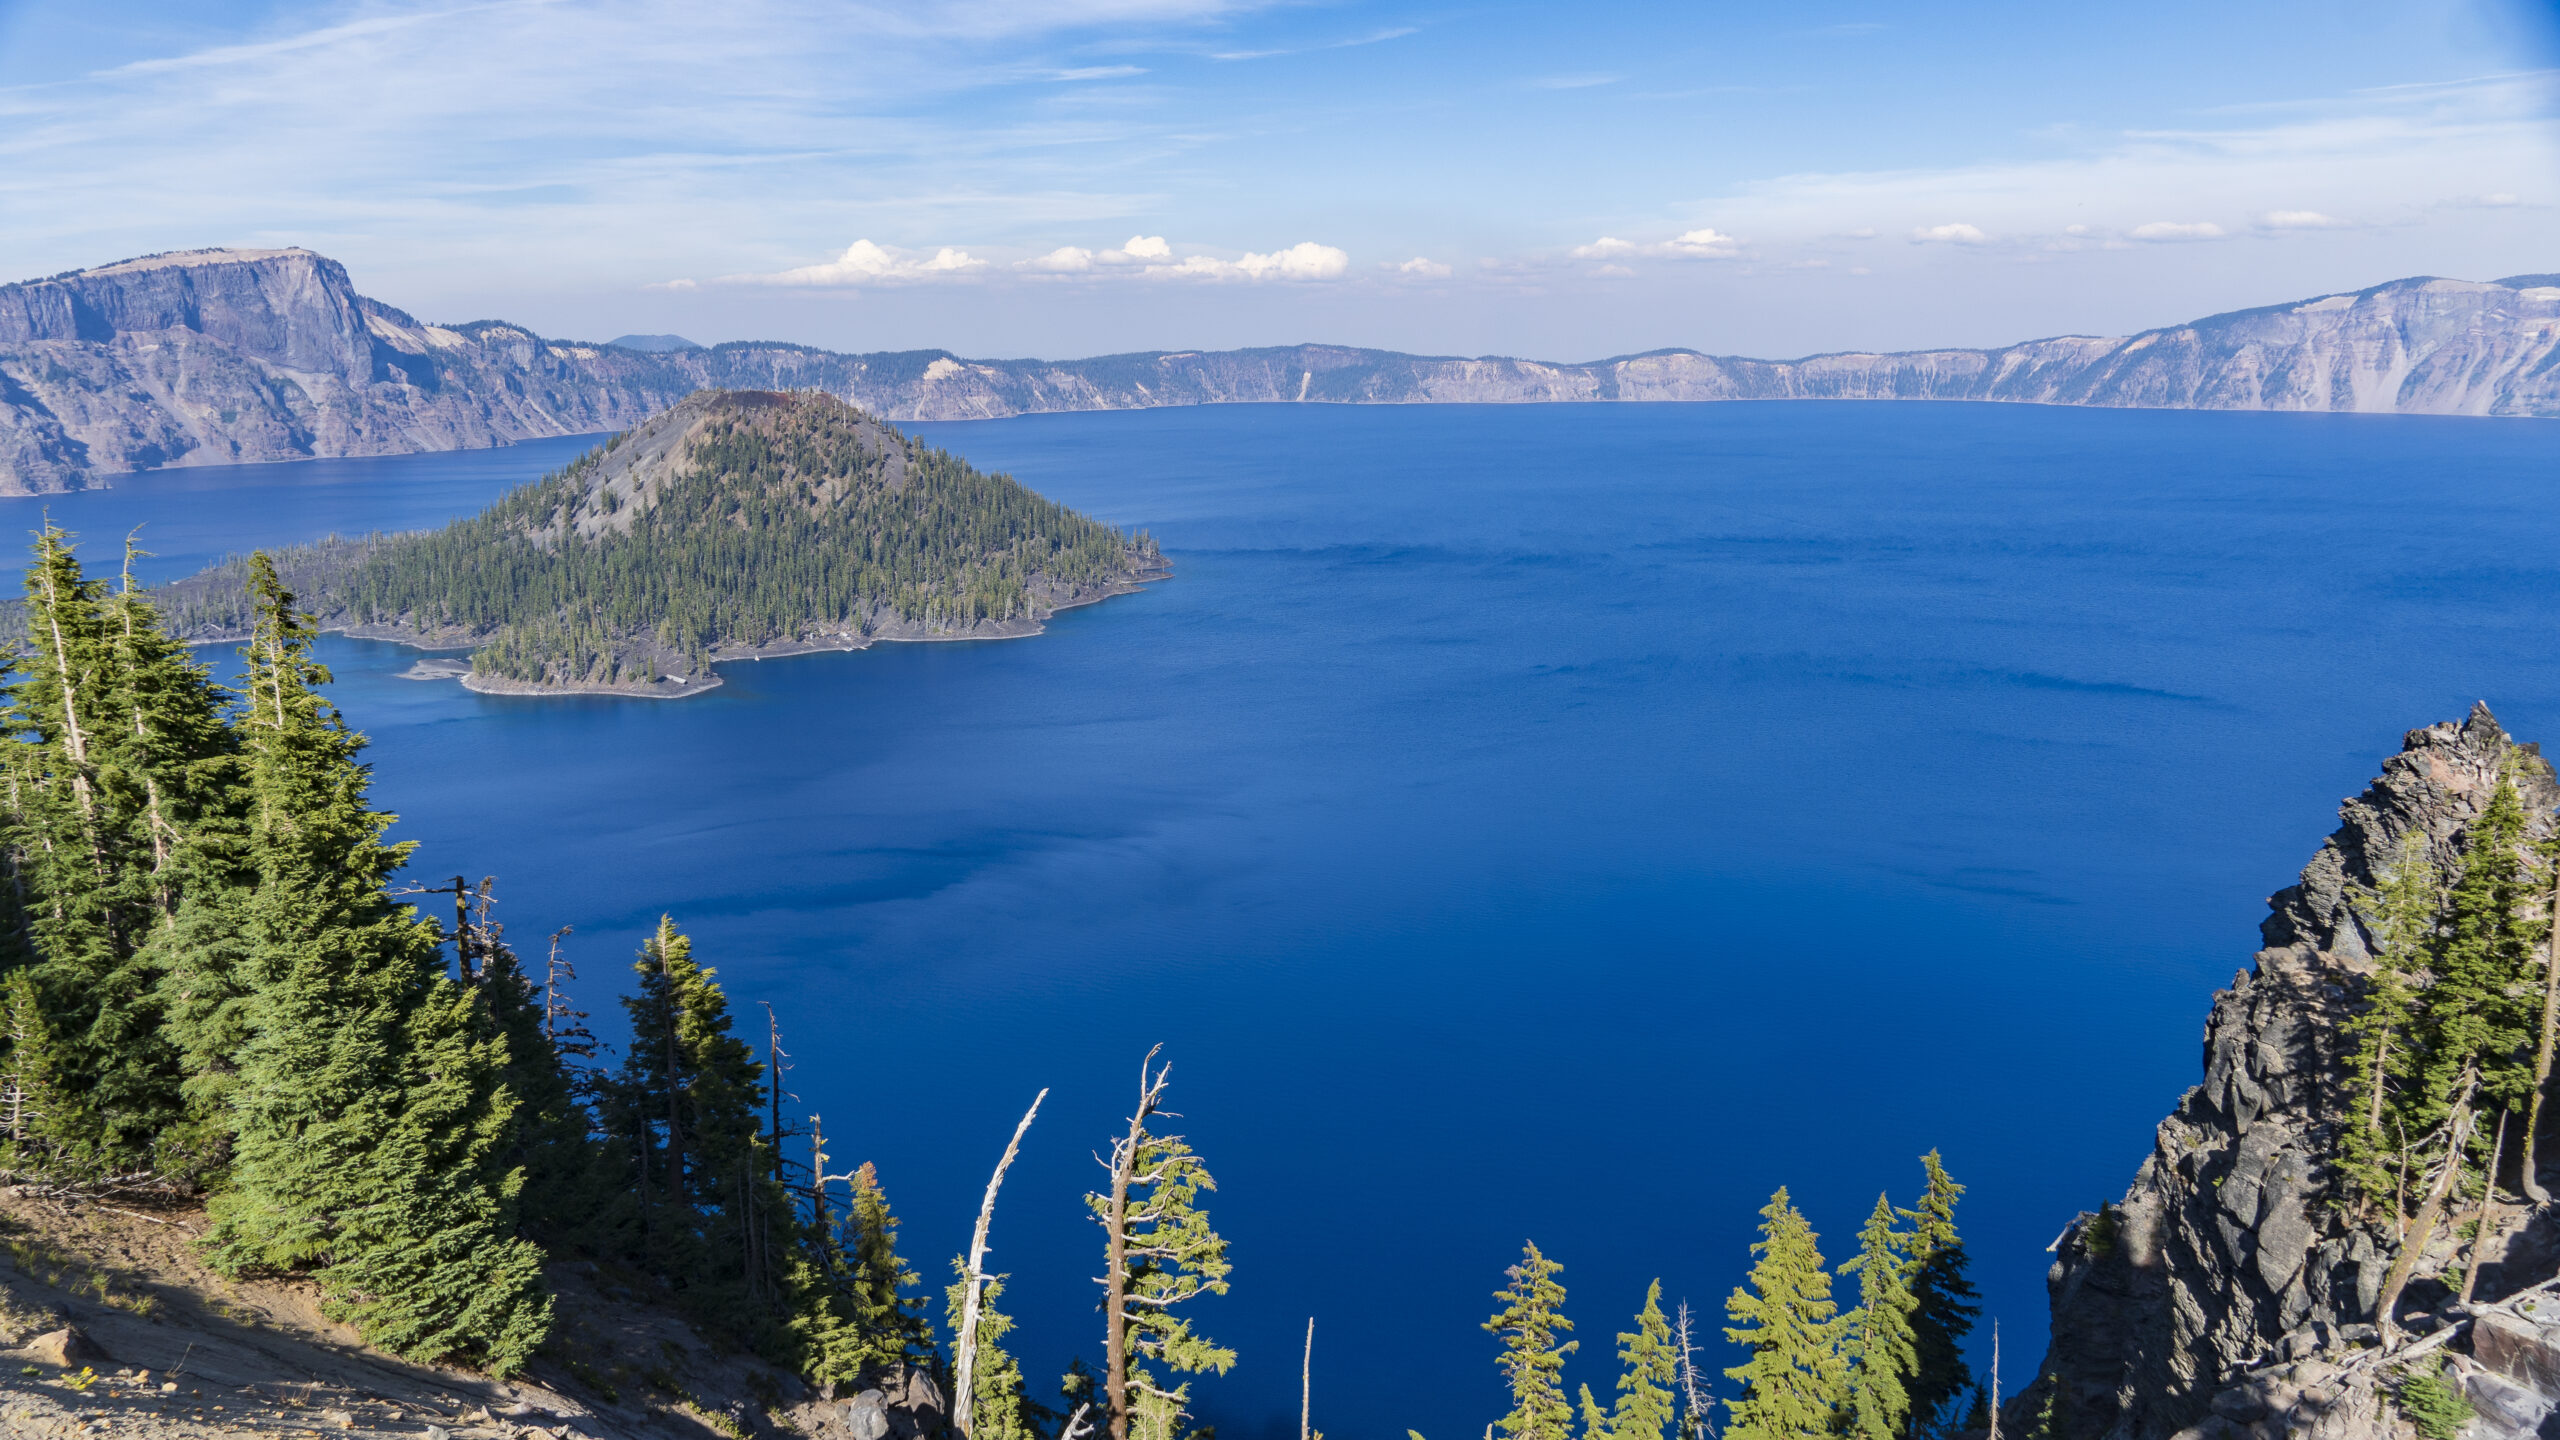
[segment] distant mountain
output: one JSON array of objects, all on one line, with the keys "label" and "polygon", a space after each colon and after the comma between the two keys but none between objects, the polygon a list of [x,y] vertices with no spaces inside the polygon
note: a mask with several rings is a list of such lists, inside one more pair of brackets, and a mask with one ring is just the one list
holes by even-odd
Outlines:
[{"label": "distant mountain", "polygon": [[[1054,611],[1128,592],[1168,572],[1152,540],[1123,534],[907,436],[829,395],[708,391],[689,396],[550,476],[518,488],[481,513],[431,531],[330,541],[273,552],[281,577],[318,624],[364,637],[473,652],[466,685],[496,694],[579,690],[676,698],[718,686],[713,660],[861,649],[879,640],[1006,638],[1037,634]],[[245,562],[234,560],[155,593],[173,633],[204,641],[246,634],[252,615]]]},{"label": "distant mountain", "polygon": [[651,353],[662,353],[683,350],[705,348],[686,338],[672,334],[627,334],[606,343],[612,346]]},{"label": "distant mountain", "polygon": [[893,421],[986,418],[1032,412],[1234,402],[1469,403],[1810,398],[1979,400],[2126,407],[2560,416],[2560,284],[2547,274],[2486,283],[2420,277],[2118,338],[2063,336],[1994,349],[1832,354],[1785,362],[1714,356],[1679,348],[1574,365],[1500,357],[1429,357],[1325,345],[1113,355],[1076,361],[968,360],[940,351],[845,354],[769,341],[667,351],[546,340],[501,321],[432,325],[356,293],[342,265],[306,250],[179,252],[0,287],[0,494],[81,488],[98,476],[147,468],[490,446],[531,437],[624,429],[699,388],[824,389]]}]

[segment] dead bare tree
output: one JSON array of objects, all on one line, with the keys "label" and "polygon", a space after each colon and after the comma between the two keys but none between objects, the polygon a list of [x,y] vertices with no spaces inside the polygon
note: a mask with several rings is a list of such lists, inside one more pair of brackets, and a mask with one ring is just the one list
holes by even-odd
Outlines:
[{"label": "dead bare tree", "polygon": [[991,1175],[976,1222],[966,1267],[962,1314],[955,1347],[953,1415],[959,1434],[965,1438],[973,1433],[976,1418],[974,1385],[977,1339],[983,1292],[987,1277],[984,1266],[993,1211],[1004,1176],[1018,1154],[1019,1147],[1049,1091],[1045,1086],[1037,1095],[1018,1124]]},{"label": "dead bare tree", "polygon": [[1685,1299],[1678,1305],[1675,1341],[1679,1353],[1678,1376],[1682,1390],[1685,1423],[1680,1432],[1680,1440],[1697,1440],[1715,1435],[1709,1404],[1701,1395],[1694,1360],[1695,1346],[1691,1308]]},{"label": "dead bare tree", "polygon": [[770,1137],[772,1154],[771,1166],[773,1178],[778,1184],[785,1182],[784,1142],[785,1136],[782,1121],[782,1104],[785,1094],[783,1081],[785,1073],[791,1067],[789,1054],[780,1049],[778,1014],[770,1001],[760,1002],[767,1011],[769,1024],[769,1042],[767,1068]]},{"label": "dead bare tree", "polygon": [[1314,1319],[1311,1315],[1308,1321],[1304,1354],[1302,1360],[1302,1406],[1300,1440],[1313,1440],[1311,1429],[1311,1368]]}]

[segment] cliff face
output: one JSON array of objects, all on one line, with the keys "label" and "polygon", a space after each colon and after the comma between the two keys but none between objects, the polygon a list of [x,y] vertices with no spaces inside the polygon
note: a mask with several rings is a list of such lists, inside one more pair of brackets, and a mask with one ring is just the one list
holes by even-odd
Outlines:
[{"label": "cliff face", "polygon": [[149,468],[489,446],[527,438],[624,428],[698,388],[826,390],[893,421],[987,418],[1031,412],[1239,402],[1476,403],[1814,398],[1980,400],[2107,406],[2560,416],[2560,276],[2487,283],[2420,278],[2119,339],[2066,336],[1998,349],[1827,355],[1780,363],[1671,350],[1584,364],[1440,357],[1314,345],[1222,352],[1155,352],[1066,361],[967,361],[940,351],[847,355],[791,345],[754,343],[666,350],[550,342],[502,322],[433,326],[357,294],[340,264],[304,250],[213,250],[157,256],[0,288],[0,494],[74,489],[101,475]]},{"label": "cliff face", "polygon": [[[2055,1435],[2132,1440],[2310,1432],[2357,1436],[2391,1433],[2391,1409],[2372,1389],[2379,1357],[2368,1358],[2361,1383],[2345,1368],[2375,1337],[2372,1310],[2396,1244],[2386,1223],[2360,1227],[2334,1205],[2326,1163],[2346,1104],[2346,1021],[2372,972],[2371,937],[2353,902],[2409,832],[2425,835],[2433,862],[2449,874],[2465,832],[2488,800],[2511,748],[2526,754],[2519,773],[2537,834],[2547,833],[2560,790],[2533,747],[2515,747],[2484,706],[2463,722],[2413,731],[2370,788],[2341,807],[2341,824],[2292,886],[2272,897],[2254,967],[2217,996],[2205,1029],[2202,1083],[2183,1097],[2120,1203],[2076,1219],[2054,1248],[2051,1347],[2035,1384],[2009,1413],[2031,1429],[2050,1403]],[[2480,1337],[2437,1275],[2460,1258],[2448,1239],[2424,1254],[2398,1310],[2413,1332],[2464,1324],[2453,1358],[2479,1401],[2512,1398],[2518,1364],[2484,1365]],[[2484,1305],[2560,1273],[2551,1227],[2507,1206],[2493,1219],[2479,1291]],[[2529,1434],[2560,1396],[2560,1364],[2519,1405]],[[2560,1362],[2560,1312],[2544,1338],[2533,1319],[2498,1318]]]}]

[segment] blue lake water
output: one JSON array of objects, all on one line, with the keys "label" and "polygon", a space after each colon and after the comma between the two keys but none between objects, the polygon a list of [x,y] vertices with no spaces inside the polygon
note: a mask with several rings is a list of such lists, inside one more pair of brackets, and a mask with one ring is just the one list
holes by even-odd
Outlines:
[{"label": "blue lake water", "polygon": [[[1300,1335],[1315,1316],[1315,1424],[1346,1440],[1473,1437],[1502,1407],[1488,1297],[1528,1236],[1561,1262],[1583,1345],[1568,1380],[1610,1394],[1612,1341],[1655,1276],[1717,1323],[1769,1191],[1790,1185],[1839,1259],[1880,1188],[1907,1204],[1928,1147],[1973,1188],[1961,1217],[2017,1373],[2042,1343],[2044,1247],[2073,1213],[2121,1193],[2163,1112],[2194,1081],[2209,992],[2250,961],[2263,896],[2287,883],[2403,731],[2487,700],[2525,738],[2560,738],[2560,510],[2551,426],[2526,422],[1804,403],[1484,408],[1239,407],[920,426],[931,438],[1113,523],[1152,527],[1180,567],[1174,581],[1059,618],[1043,638],[727,665],[727,688],[686,702],[494,699],[396,678],[409,652],[333,638],[323,648],[424,874],[494,873],[519,946],[569,924],[589,1007],[607,1011],[642,932],[664,910],[690,929],[757,1033],[771,1001],[796,1058],[791,1114],[823,1113],[840,1155],[877,1160],[936,1296],[1006,1132],[1036,1089],[1053,1090],[999,1209],[994,1243],[1034,1380],[1098,1355],[1097,1236],[1078,1204],[1151,1044],[1166,1043],[1184,1128],[1215,1171],[1236,1286],[1198,1319],[1243,1357],[1197,1404],[1234,1439],[1294,1428]],[[137,519],[170,574],[234,548],[459,514],[580,448],[554,441],[495,452],[152,476],[50,505],[103,559]]]}]

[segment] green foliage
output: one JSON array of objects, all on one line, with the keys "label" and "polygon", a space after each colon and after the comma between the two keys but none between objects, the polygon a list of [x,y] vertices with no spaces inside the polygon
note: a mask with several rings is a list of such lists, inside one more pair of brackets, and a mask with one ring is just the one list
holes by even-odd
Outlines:
[{"label": "green foliage", "polygon": [[2406,1120],[2396,1099],[2411,1077],[2417,995],[2413,984],[2428,964],[2442,905],[2442,887],[2429,859],[2425,832],[2412,830],[2402,834],[2394,863],[2382,875],[2378,893],[2357,896],[2357,905],[2377,942],[2374,972],[2367,986],[2364,1008],[2344,1027],[2355,1044],[2347,1060],[2356,1107],[2340,1139],[2339,1164],[2353,1192],[2370,1205],[2401,1219],[2402,1202],[2395,1165],[2400,1151],[2397,1134]]},{"label": "green foliage", "polygon": [[1881,1193],[1861,1234],[1861,1254],[1842,1265],[1842,1273],[1858,1275],[1861,1301],[1848,1317],[1841,1345],[1847,1385],[1845,1404],[1848,1434],[1858,1440],[1892,1440],[1906,1432],[1912,1410],[1908,1385],[1920,1366],[1911,1322],[1919,1303],[1910,1286],[1909,1237],[1893,1229],[1895,1210]]},{"label": "green foliage", "polygon": [[1762,1211],[1761,1238],[1751,1247],[1758,1257],[1747,1282],[1728,1298],[1726,1337],[1751,1352],[1745,1363],[1724,1372],[1744,1385],[1742,1397],[1728,1401],[1727,1440],[1815,1440],[1833,1433],[1844,1373],[1836,1348],[1842,1328],[1815,1233],[1781,1187]]},{"label": "green foliage", "polygon": [[1584,1384],[1579,1389],[1579,1408],[1582,1425],[1582,1440],[1610,1440],[1610,1423],[1608,1413],[1597,1401],[1588,1385]]},{"label": "green foliage", "polygon": [[[1020,1365],[1001,1343],[1014,1328],[1014,1322],[994,1304],[1004,1292],[1003,1276],[988,1276],[980,1290],[972,1389],[974,1393],[972,1440],[1044,1440],[1048,1425],[1061,1417],[1029,1398]],[[954,1337],[960,1333],[967,1287],[966,1261],[956,1255],[952,1262],[955,1279],[946,1289],[946,1320]]]},{"label": "green foliage", "polygon": [[1578,1348],[1579,1341],[1559,1342],[1556,1336],[1573,1328],[1561,1312],[1567,1290],[1555,1277],[1564,1267],[1546,1258],[1532,1241],[1525,1243],[1523,1259],[1506,1270],[1509,1283],[1493,1297],[1503,1305],[1482,1327],[1504,1338],[1500,1367],[1511,1390],[1511,1410],[1497,1425],[1512,1440],[1565,1440],[1575,1414],[1561,1387],[1565,1359]]},{"label": "green foliage", "polygon": [[[1150,1086],[1148,1110],[1143,1111],[1126,1159],[1132,1179],[1123,1229],[1126,1273],[1125,1335],[1130,1392],[1130,1434],[1138,1440],[1174,1440],[1187,1413],[1189,1381],[1173,1383],[1148,1368],[1151,1363],[1177,1374],[1224,1373],[1235,1364],[1236,1354],[1195,1331],[1190,1317],[1176,1308],[1205,1295],[1226,1295],[1232,1270],[1224,1239],[1212,1227],[1202,1199],[1217,1186],[1203,1163],[1180,1136],[1158,1135],[1144,1125],[1156,1090]],[[1111,1197],[1089,1193],[1086,1204],[1108,1233],[1113,1223]]]},{"label": "green foliage", "polygon": [[861,1338],[865,1365],[882,1365],[928,1358],[933,1350],[931,1323],[924,1313],[924,1298],[903,1293],[919,1283],[919,1275],[900,1258],[895,1245],[899,1227],[874,1166],[866,1161],[854,1171],[852,1204],[844,1227],[843,1248],[851,1260],[848,1288],[853,1322]]},{"label": "green foliage", "polygon": [[1663,1440],[1673,1421],[1679,1359],[1669,1324],[1660,1307],[1661,1284],[1658,1279],[1650,1283],[1644,1303],[1635,1319],[1636,1329],[1616,1336],[1622,1372],[1617,1384],[1618,1395],[1608,1429],[1615,1440]]},{"label": "green foliage", "polygon": [[2433,959],[2434,979],[2426,994],[2419,1023],[2421,1049],[2417,1094],[2405,1117],[2412,1135],[2439,1122],[2452,1103],[2463,1072],[2476,1070],[2484,1098],[2513,1104],[2528,1099],[2532,1078],[2530,1042],[2539,1017],[2526,983],[2539,973],[2539,948],[2544,922],[2533,911],[2536,890],[2524,864],[2525,813],[2512,778],[2503,776],[2467,833],[2459,869],[2446,897],[2442,934]]},{"label": "green foliage", "polygon": [[48,523],[37,537],[20,614],[26,629],[0,721],[16,739],[0,768],[7,798],[0,824],[10,856],[12,924],[0,939],[0,960],[28,961],[53,1039],[62,1086],[48,1117],[47,1171],[62,1179],[188,1167],[154,1155],[154,1143],[180,1113],[181,1068],[164,1030],[151,941],[176,911],[186,870],[180,839],[208,818],[202,813],[232,743],[206,672],[161,633],[155,612],[126,585],[118,594],[83,573],[65,533]]},{"label": "green foliage", "polygon": [[230,1100],[235,1136],[230,1189],[214,1197],[208,1254],[224,1270],[314,1268],[330,1311],[393,1352],[418,1359],[466,1358],[503,1374],[520,1367],[549,1327],[536,1247],[514,1237],[518,1176],[499,1166],[516,1105],[499,1078],[507,1058],[476,993],[445,975],[434,930],[383,893],[407,851],[380,839],[392,818],[368,808],[361,744],[314,688],[329,678],[307,655],[311,631],[261,557],[251,570],[260,613],[250,644],[241,728],[252,813],[248,861],[257,883],[243,903],[247,1034]]},{"label": "green foliage", "polygon": [[[287,568],[318,596],[323,613],[355,625],[394,625],[479,645],[473,664],[484,675],[547,683],[632,683],[705,668],[712,651],[872,632],[894,624],[945,630],[1026,617],[1064,595],[1116,579],[1157,558],[1154,549],[941,451],[921,446],[831,396],[740,393],[719,398],[675,477],[649,488],[607,465],[609,446],[443,530],[334,543],[287,554]],[[238,577],[224,573],[187,588],[181,614],[191,629],[219,631],[238,624]]]},{"label": "green foliage", "polygon": [[1899,1212],[1909,1224],[1907,1265],[1914,1304],[1910,1323],[1916,1364],[1908,1386],[1911,1434],[1928,1433],[1944,1426],[1950,1412],[1974,1385],[1963,1358],[1961,1344],[1979,1315],[1978,1296],[1968,1277],[1969,1260],[1955,1222],[1955,1209],[1965,1189],[1947,1174],[1937,1150],[1923,1156],[1925,1188],[1916,1208]]},{"label": "green foliage", "polygon": [[2435,1369],[2402,1373],[2394,1389],[2397,1406],[2426,1440],[2455,1440],[2477,1412],[2457,1385],[2445,1378],[2440,1360]]}]

